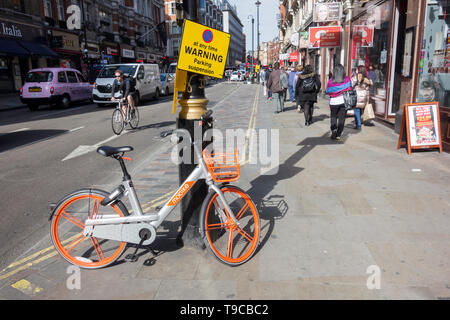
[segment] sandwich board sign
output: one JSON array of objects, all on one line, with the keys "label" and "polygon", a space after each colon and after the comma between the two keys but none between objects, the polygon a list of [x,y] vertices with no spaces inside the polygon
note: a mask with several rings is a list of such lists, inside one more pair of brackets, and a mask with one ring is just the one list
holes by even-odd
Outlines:
[{"label": "sandwich board sign", "polygon": [[417,103],[405,104],[404,109],[397,148],[398,150],[402,145],[406,145],[409,155],[412,149],[437,148],[442,152],[442,142],[440,129],[439,106],[439,102],[425,102],[421,103]]},{"label": "sandwich board sign", "polygon": [[211,77],[222,79],[226,63],[230,39],[230,34],[203,25],[189,20],[185,20],[183,34],[177,66],[178,69]]}]

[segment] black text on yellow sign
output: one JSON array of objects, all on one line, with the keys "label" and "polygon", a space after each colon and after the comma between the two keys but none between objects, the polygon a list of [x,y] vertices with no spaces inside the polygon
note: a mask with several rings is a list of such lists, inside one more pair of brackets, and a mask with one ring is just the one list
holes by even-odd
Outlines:
[{"label": "black text on yellow sign", "polygon": [[183,70],[208,76],[218,78],[222,78],[226,62],[230,39],[230,34],[193,22],[189,20],[185,20],[184,29],[177,68]]}]

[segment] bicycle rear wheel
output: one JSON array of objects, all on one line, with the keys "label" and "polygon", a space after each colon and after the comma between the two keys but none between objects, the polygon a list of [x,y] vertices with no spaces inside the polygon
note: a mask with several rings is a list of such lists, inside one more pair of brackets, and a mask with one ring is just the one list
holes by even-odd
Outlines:
[{"label": "bicycle rear wheel", "polygon": [[248,195],[241,189],[235,186],[228,185],[221,188],[227,202],[240,224],[239,226],[235,224],[215,192],[211,192],[205,200],[203,204],[200,219],[201,231],[205,244],[218,260],[228,265],[233,266],[241,265],[249,260],[254,254],[259,244],[260,232],[260,224],[259,215],[254,204]]},{"label": "bicycle rear wheel", "polygon": [[124,119],[122,111],[119,109],[115,109],[112,115],[112,129],[115,134],[118,135],[121,133],[124,127]]},{"label": "bicycle rear wheel", "polygon": [[130,108],[129,111],[130,115],[130,119],[129,123],[131,128],[134,129],[135,129],[138,127],[139,119],[139,112],[137,106],[135,106],[134,110]]},{"label": "bicycle rear wheel", "polygon": [[95,189],[83,189],[72,193],[68,195],[60,201],[53,212],[51,224],[51,239],[56,249],[63,258],[70,263],[83,268],[94,269],[108,266],[118,259],[126,247],[126,242],[101,239],[84,236],[84,221],[89,218],[95,218],[99,219],[104,215],[114,216],[119,217],[128,216],[129,214],[125,206],[120,202],[107,206],[103,206],[99,203],[109,194],[107,192]]}]

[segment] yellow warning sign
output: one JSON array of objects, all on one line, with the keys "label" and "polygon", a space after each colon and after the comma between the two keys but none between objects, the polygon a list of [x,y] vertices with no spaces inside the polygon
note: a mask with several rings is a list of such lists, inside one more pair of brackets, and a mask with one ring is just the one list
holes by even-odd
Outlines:
[{"label": "yellow warning sign", "polygon": [[177,67],[179,69],[221,79],[223,76],[230,40],[230,34],[202,25],[189,20],[185,20],[182,40]]}]

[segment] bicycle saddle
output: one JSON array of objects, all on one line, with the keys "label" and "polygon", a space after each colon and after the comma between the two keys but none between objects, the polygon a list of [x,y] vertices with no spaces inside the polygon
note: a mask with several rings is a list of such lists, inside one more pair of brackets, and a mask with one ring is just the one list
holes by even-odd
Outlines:
[{"label": "bicycle saddle", "polygon": [[127,152],[134,150],[133,147],[129,146],[116,147],[106,146],[102,146],[97,149],[97,151],[98,153],[106,157],[117,155],[117,154]]}]

